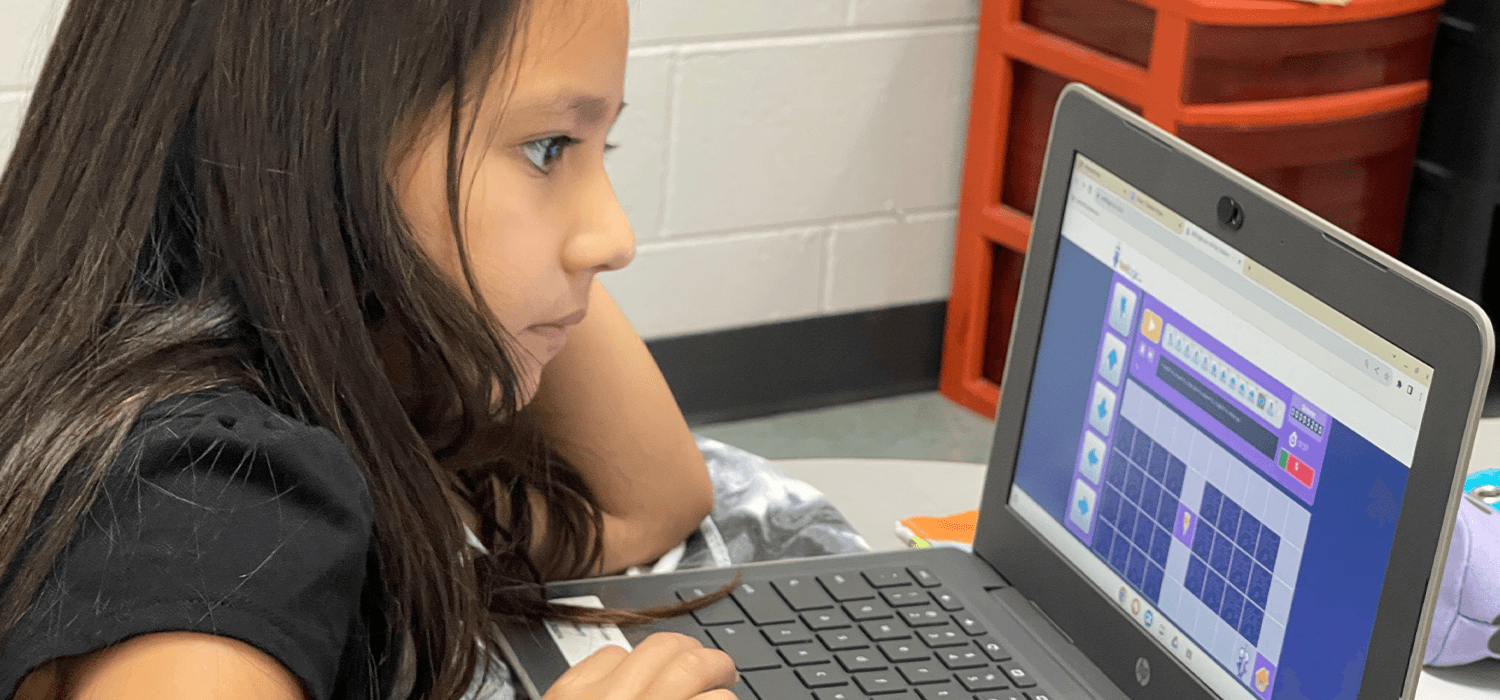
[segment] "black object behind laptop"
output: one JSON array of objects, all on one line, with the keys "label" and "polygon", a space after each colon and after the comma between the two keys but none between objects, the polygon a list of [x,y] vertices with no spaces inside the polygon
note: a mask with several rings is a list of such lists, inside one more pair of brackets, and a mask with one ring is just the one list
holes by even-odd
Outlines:
[{"label": "black object behind laptop", "polygon": [[[623,632],[631,644],[660,629],[690,634],[734,656],[743,680],[734,692],[758,700],[1160,698],[1409,698],[1414,690],[1456,502],[1493,356],[1493,330],[1478,307],[1080,85],[1065,89],[1055,115],[1006,371],[974,551],[918,550],[750,565],[732,599],[678,619]],[[538,698],[567,667],[618,632],[554,624],[506,630],[506,655],[525,690]],[[732,580],[734,571],[711,570],[557,583],[554,596],[614,607],[649,606],[714,590]]]}]

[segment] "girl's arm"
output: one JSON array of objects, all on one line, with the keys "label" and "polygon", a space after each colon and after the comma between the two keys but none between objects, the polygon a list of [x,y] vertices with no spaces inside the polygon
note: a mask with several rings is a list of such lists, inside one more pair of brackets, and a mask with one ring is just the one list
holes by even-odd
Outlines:
[{"label": "girl's arm", "polygon": [[230,638],[187,632],[171,632],[138,636],[118,645],[78,657],[55,660],[32,672],[18,687],[15,700],[172,700],[194,698],[217,700],[305,700],[306,696],[296,677],[265,653],[249,645]]},{"label": "girl's arm", "polygon": [[[293,674],[266,653],[235,639],[196,633],[170,632],[139,636],[112,647],[81,656],[50,661],[23,680],[14,696],[15,700],[305,700],[309,697]],[[697,640],[671,633],[657,633],[645,639],[629,654],[619,647],[606,647],[563,674],[545,696],[546,700],[595,700],[606,697],[616,700],[735,700],[728,687],[738,681],[732,660],[721,651],[704,648]]]},{"label": "girl's arm", "polygon": [[649,350],[601,284],[595,280],[587,318],[571,330],[568,344],[546,367],[532,404],[543,428],[559,453],[577,467],[598,497],[605,517],[603,572],[614,572],[654,560],[687,537],[712,509],[714,492],[703,458],[679,408]]}]

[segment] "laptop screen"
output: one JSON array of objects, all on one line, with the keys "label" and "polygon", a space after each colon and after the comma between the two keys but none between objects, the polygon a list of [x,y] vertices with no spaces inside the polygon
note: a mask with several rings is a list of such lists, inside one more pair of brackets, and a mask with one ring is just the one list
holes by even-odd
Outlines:
[{"label": "laptop screen", "polygon": [[1433,370],[1079,154],[1075,160],[1019,451],[1010,506],[1158,642],[1222,698],[1269,699],[1355,696],[1359,685]]}]

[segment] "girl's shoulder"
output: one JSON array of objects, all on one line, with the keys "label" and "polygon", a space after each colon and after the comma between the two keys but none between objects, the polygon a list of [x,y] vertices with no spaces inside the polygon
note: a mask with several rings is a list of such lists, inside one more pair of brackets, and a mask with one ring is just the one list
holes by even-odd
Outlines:
[{"label": "girl's shoulder", "polygon": [[361,682],[349,675],[350,668],[365,668],[369,645],[366,605],[379,578],[373,565],[373,505],[362,473],[348,449],[332,432],[280,412],[256,395],[242,389],[223,389],[178,396],[150,406],[136,422],[89,509],[16,631],[0,650],[0,698],[8,695],[25,672],[46,660],[87,653],[146,632],[186,631],[234,637],[267,652],[300,678],[314,699],[342,698]]},{"label": "girl's shoulder", "polygon": [[356,510],[366,524],[373,518],[373,507],[363,473],[346,445],[332,431],[283,412],[252,392],[238,387],[203,391],[174,397],[154,403],[142,413],[111,470],[111,479],[150,479],[173,474],[203,475],[228,470],[242,483],[265,480],[280,493],[293,486],[315,492],[302,495],[321,499],[330,507]]}]

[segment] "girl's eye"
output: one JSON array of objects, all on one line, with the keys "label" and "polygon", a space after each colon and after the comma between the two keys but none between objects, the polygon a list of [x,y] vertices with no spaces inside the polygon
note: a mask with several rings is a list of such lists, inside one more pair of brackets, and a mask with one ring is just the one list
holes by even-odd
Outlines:
[{"label": "girl's eye", "polygon": [[544,173],[550,173],[552,166],[564,153],[568,147],[576,143],[576,140],[568,136],[560,135],[543,138],[527,143],[522,146],[525,155],[537,169]]}]

